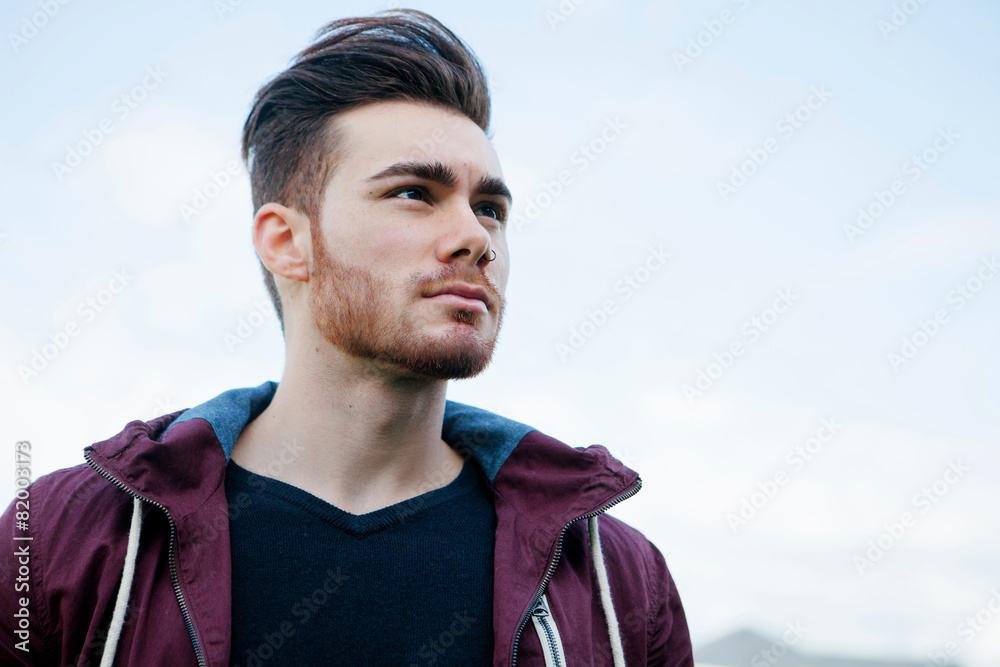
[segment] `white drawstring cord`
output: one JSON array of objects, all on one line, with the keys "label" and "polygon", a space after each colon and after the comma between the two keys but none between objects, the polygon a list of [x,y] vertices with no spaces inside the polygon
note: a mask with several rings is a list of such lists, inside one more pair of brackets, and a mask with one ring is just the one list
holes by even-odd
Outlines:
[{"label": "white drawstring cord", "polygon": [[601,547],[598,526],[598,514],[588,519],[591,544],[591,552],[597,577],[602,606],[606,619],[611,646],[614,667],[626,667],[623,648],[619,632],[619,628],[610,593],[610,587]]},{"label": "white drawstring cord", "polygon": [[100,665],[100,667],[112,667],[124,622],[134,575],[138,551],[142,520],[142,501],[138,498],[134,498],[132,518],[123,573],[113,615]]}]

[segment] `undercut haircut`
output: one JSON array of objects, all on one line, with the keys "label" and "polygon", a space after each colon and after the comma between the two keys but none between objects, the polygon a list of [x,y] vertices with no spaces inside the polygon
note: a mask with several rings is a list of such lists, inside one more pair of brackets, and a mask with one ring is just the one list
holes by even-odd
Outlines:
[{"label": "undercut haircut", "polygon": [[[322,207],[322,197],[336,162],[341,141],[332,121],[336,115],[367,104],[388,101],[406,101],[434,105],[463,114],[488,134],[491,108],[487,79],[475,54],[459,37],[427,13],[411,9],[384,11],[372,16],[335,20],[318,31],[315,42],[297,55],[289,67],[269,81],[257,93],[242,133],[242,155],[250,175],[254,212],[267,202],[276,202],[307,214],[315,240]],[[273,274],[260,262],[267,289],[284,333],[283,311]]]}]

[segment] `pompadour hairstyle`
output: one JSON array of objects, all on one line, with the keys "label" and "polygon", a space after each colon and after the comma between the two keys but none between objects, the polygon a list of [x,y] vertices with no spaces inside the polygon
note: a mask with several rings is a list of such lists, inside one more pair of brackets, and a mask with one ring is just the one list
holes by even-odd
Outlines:
[{"label": "pompadour hairstyle", "polygon": [[[242,155],[250,174],[254,210],[271,201],[302,211],[309,217],[311,226],[318,225],[322,204],[322,196],[338,156],[339,139],[330,122],[334,116],[366,104],[385,101],[406,101],[431,104],[458,111],[488,133],[491,109],[487,79],[477,57],[463,41],[433,17],[419,10],[403,9],[380,12],[373,16],[335,20],[318,31],[315,42],[296,56],[291,66],[259,89],[243,129]],[[284,332],[282,306],[272,273],[261,263],[265,283]]]}]

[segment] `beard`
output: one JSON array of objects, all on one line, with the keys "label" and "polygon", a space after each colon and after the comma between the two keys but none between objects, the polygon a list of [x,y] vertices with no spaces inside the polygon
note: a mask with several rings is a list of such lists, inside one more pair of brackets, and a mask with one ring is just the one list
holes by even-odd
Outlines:
[{"label": "beard", "polygon": [[[420,297],[405,303],[406,311],[399,312],[392,298],[394,292],[390,283],[362,267],[344,264],[330,255],[324,238],[318,229],[314,229],[315,247],[310,306],[318,329],[327,341],[353,357],[381,361],[420,376],[438,379],[459,379],[472,377],[482,372],[490,362],[501,325],[505,303],[504,298],[481,270],[451,263],[434,275],[410,274],[402,288],[402,293]],[[496,330],[491,337],[481,335],[478,325],[487,315],[474,311],[421,303],[424,297],[444,286],[458,281],[480,286],[487,292],[488,310],[496,316]],[[425,333],[424,328],[446,323],[446,332],[435,335]],[[448,311],[444,315],[432,311],[443,307]]]}]

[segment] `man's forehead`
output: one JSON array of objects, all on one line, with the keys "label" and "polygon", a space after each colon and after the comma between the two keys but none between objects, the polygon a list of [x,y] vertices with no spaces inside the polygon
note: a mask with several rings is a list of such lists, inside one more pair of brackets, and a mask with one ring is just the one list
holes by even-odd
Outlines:
[{"label": "man's forehead", "polygon": [[497,155],[485,133],[470,119],[456,111],[427,104],[394,101],[376,103],[353,109],[337,116],[331,127],[340,163],[372,173],[357,176],[366,178],[396,163],[417,162],[442,163],[461,176],[469,174],[475,178],[485,175],[501,177],[501,169]]}]

